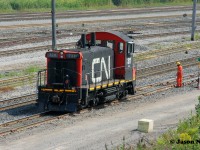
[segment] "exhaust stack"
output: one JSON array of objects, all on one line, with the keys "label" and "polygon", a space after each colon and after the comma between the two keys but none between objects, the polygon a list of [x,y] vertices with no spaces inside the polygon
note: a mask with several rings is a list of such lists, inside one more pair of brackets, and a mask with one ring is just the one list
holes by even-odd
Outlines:
[{"label": "exhaust stack", "polygon": [[95,46],[96,44],[96,34],[97,33],[93,32],[91,34],[91,46]]},{"label": "exhaust stack", "polygon": [[82,34],[81,37],[81,47],[84,48],[86,47],[86,34]]}]

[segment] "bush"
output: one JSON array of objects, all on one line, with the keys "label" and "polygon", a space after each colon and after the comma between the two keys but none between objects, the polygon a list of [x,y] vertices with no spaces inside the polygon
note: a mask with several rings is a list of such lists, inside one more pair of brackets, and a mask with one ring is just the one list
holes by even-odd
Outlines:
[{"label": "bush", "polygon": [[113,4],[117,6],[120,6],[122,2],[122,0],[112,0]]},{"label": "bush", "polygon": [[199,103],[197,104],[195,108],[197,116],[200,117],[200,95],[198,98]]},{"label": "bush", "polygon": [[3,10],[7,10],[12,9],[12,8],[9,1],[5,0],[0,0],[0,9]]}]

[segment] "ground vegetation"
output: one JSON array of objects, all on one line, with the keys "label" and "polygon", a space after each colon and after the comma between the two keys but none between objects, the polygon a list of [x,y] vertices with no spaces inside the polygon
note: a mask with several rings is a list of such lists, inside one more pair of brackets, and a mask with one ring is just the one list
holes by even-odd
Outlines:
[{"label": "ground vegetation", "polygon": [[[119,7],[123,8],[124,7],[130,7],[128,8],[137,7],[147,7],[152,6],[181,5],[187,5],[192,3],[192,1],[190,0],[55,0],[56,2],[56,6],[58,10],[69,10],[76,9],[78,10],[83,9],[81,10],[90,9],[106,9]],[[0,8],[1,12],[18,11],[38,11],[38,10],[42,11],[46,11],[50,9],[51,7],[51,1],[49,0],[0,0]]]}]

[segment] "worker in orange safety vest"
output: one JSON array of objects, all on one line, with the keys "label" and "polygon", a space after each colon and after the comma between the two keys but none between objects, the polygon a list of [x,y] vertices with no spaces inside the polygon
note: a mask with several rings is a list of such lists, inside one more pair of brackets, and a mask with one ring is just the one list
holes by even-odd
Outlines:
[{"label": "worker in orange safety vest", "polygon": [[177,87],[182,87],[182,83],[183,73],[183,69],[180,62],[178,61],[176,62],[177,66]]}]

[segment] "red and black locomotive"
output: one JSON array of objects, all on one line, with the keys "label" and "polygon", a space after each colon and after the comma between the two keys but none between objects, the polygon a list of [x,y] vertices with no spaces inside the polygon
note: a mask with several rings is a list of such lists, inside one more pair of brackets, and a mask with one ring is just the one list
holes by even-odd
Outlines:
[{"label": "red and black locomotive", "polygon": [[81,108],[95,105],[115,99],[120,99],[124,97],[128,94],[135,94],[136,78],[136,68],[135,68],[133,55],[134,51],[134,43],[129,37],[120,32],[114,31],[108,32],[94,32],[90,34],[82,34],[80,39],[77,43],[77,48],[64,50],[53,50],[46,53],[47,63],[47,69],[38,72],[38,105],[45,110],[56,111],[74,112]]}]

